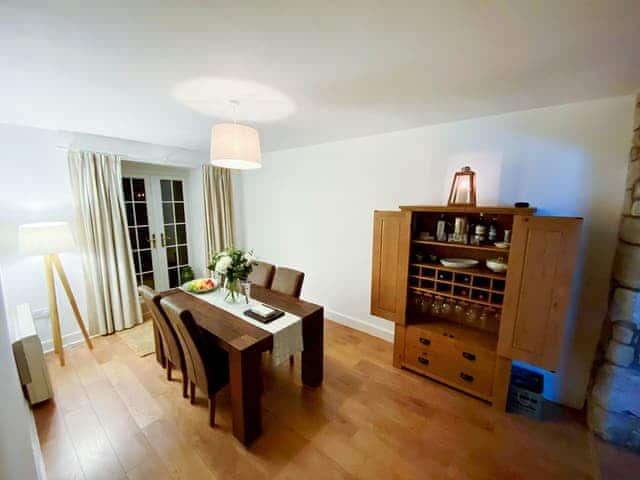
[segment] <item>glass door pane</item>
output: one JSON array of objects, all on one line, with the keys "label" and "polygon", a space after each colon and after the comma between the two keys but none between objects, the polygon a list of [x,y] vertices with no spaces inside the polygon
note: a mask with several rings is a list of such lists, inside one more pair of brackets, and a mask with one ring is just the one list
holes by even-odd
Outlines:
[{"label": "glass door pane", "polygon": [[138,285],[146,285],[155,289],[156,283],[154,278],[153,255],[150,229],[149,212],[147,200],[147,187],[144,178],[128,177],[122,177],[122,184],[127,221],[136,275],[136,281]]},{"label": "glass door pane", "polygon": [[162,216],[164,243],[166,247],[167,272],[169,288],[173,288],[181,285],[181,269],[189,264],[189,259],[187,229],[183,188],[183,180],[178,180],[160,179],[160,189],[162,208]]}]

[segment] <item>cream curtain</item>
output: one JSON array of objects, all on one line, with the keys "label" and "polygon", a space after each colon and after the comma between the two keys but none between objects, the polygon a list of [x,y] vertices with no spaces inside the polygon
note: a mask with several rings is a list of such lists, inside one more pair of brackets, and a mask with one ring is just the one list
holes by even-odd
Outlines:
[{"label": "cream curtain", "polygon": [[142,321],[136,286],[134,267],[121,186],[121,160],[114,155],[84,151],[69,151],[68,158],[79,240],[82,250],[87,292],[89,328],[92,334],[105,334],[131,327]]},{"label": "cream curtain", "polygon": [[234,245],[234,222],[232,192],[232,181],[229,169],[215,167],[208,165],[203,165],[203,186],[205,217],[205,244],[208,263],[213,253]]}]

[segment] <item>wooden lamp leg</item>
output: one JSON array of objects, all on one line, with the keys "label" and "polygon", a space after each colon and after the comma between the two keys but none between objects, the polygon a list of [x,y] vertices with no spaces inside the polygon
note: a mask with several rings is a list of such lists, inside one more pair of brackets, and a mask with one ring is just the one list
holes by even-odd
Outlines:
[{"label": "wooden lamp leg", "polygon": [[79,328],[89,349],[93,349],[93,346],[78,307],[67,277],[59,258],[58,254],[52,254],[51,259],[56,269],[73,311]]},{"label": "wooden lamp leg", "polygon": [[48,299],[51,324],[51,329],[54,348],[54,352],[58,354],[61,366],[65,365],[64,353],[62,343],[59,319],[58,314],[55,288],[52,264],[52,255],[44,255],[45,271],[45,277],[48,293]]}]

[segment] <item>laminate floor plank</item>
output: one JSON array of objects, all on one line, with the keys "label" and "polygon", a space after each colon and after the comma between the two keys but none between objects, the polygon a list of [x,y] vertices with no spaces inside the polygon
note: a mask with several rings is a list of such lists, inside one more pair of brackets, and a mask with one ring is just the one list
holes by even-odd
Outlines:
[{"label": "laminate floor plank", "polygon": [[636,471],[616,463],[619,458],[632,465],[637,456],[593,440],[580,413],[561,408],[551,421],[539,422],[525,417],[497,412],[487,404],[418,375],[392,367],[392,344],[328,321],[325,330],[325,379],[321,388],[306,388],[300,381],[300,355],[293,363],[273,367],[270,355],[264,355],[263,434],[247,449],[232,437],[230,397],[227,387],[217,395],[216,428],[209,428],[207,403],[201,391],[194,406],[181,396],[180,371],[170,383],[153,356],[139,357],[115,335],[96,338],[92,352],[82,345],[68,350],[68,367],[61,368],[54,357],[47,354],[56,400],[33,409],[49,478],[69,478],[190,479],[397,479],[596,479],[613,480]]}]

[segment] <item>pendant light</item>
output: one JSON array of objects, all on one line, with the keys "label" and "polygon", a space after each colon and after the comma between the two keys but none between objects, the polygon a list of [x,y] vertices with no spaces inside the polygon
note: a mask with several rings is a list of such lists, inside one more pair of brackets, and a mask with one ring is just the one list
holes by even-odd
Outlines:
[{"label": "pendant light", "polygon": [[261,152],[259,135],[256,129],[245,125],[238,124],[235,119],[238,105],[238,101],[231,101],[234,113],[234,122],[217,124],[213,126],[211,137],[210,163],[215,166],[231,169],[245,170],[261,168]]}]

